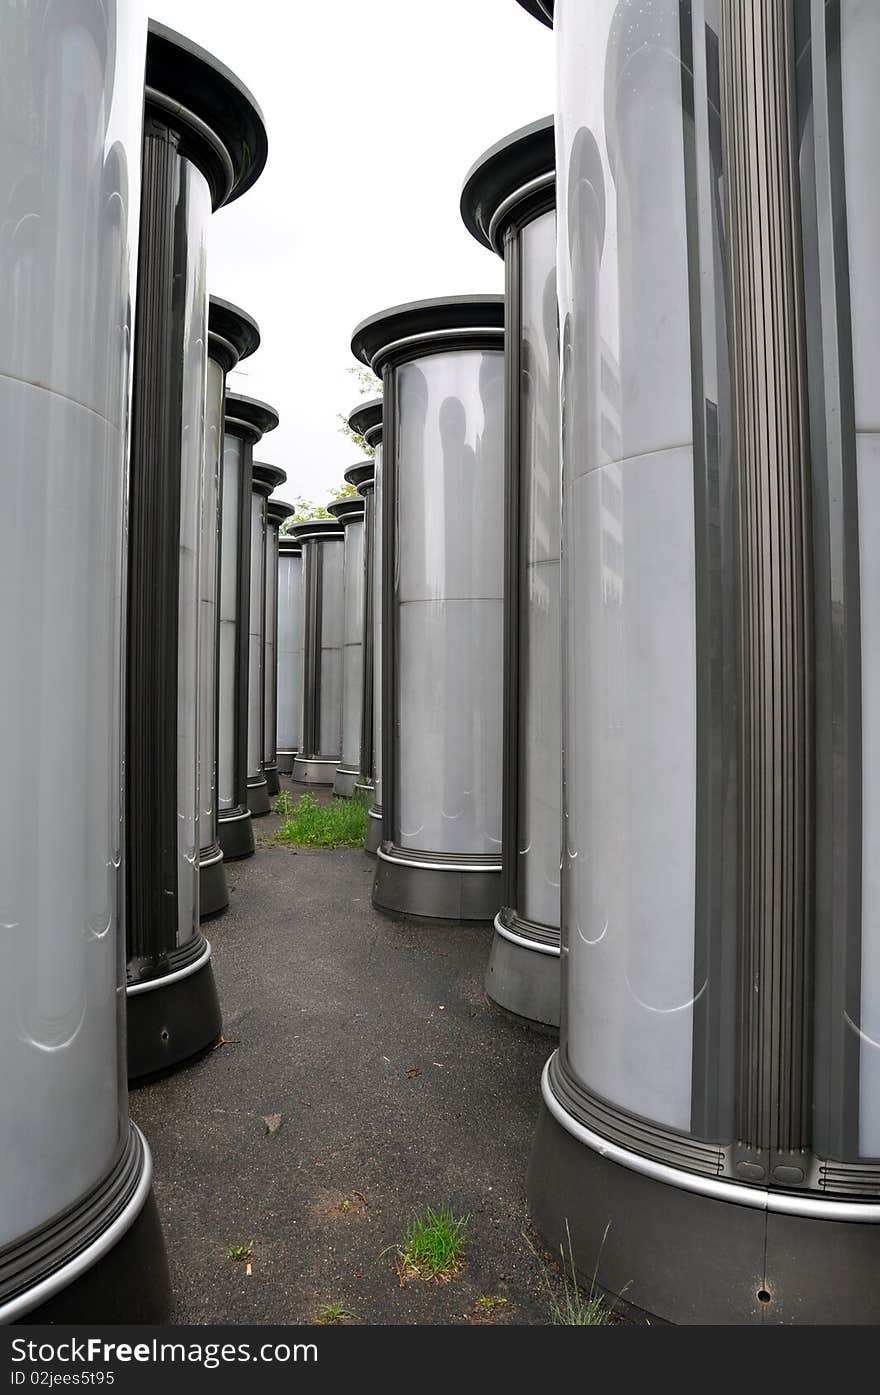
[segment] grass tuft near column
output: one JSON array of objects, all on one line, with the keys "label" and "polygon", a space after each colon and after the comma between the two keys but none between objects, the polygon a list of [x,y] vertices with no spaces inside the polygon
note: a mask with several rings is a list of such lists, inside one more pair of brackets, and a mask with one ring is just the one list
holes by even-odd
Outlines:
[{"label": "grass tuft near column", "polygon": [[368,809],[363,801],[356,799],[335,799],[325,805],[319,805],[312,793],[304,793],[293,808],[287,821],[267,842],[271,844],[331,849],[362,847],[367,833]]}]

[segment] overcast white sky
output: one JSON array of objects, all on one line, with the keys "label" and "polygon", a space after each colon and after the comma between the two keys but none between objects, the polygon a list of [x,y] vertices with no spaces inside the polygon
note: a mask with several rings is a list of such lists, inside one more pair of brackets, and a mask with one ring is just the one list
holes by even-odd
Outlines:
[{"label": "overcast white sky", "polygon": [[249,193],[213,217],[209,245],[211,291],[246,308],[260,324],[263,346],[229,380],[235,390],[267,400],[279,410],[282,424],[257,447],[256,456],[285,468],[289,481],[277,495],[303,494],[321,503],[359,453],[338,431],[337,415],[358,402],[357,384],[349,374],[351,331],[360,319],[387,306],[424,296],[503,290],[502,263],[466,233],[457,208],[466,171],[485,148],[510,131],[552,111],[554,103],[554,38],[513,0],[150,0],[150,14],[208,49],[239,74],[262,108],[269,135],[269,158],[264,174]]}]

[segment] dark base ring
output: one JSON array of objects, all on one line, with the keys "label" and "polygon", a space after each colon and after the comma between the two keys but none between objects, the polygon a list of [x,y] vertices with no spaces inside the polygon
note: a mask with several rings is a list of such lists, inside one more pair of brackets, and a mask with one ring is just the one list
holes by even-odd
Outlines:
[{"label": "dark base ring", "polygon": [[880,1224],[836,1221],[779,1213],[726,1201],[649,1177],[604,1157],[564,1128],[542,1102],[527,1182],[529,1208],[538,1231],[556,1256],[562,1248],[568,1267],[570,1242],[576,1270],[587,1289],[593,1279],[611,1297],[622,1294],[621,1310],[639,1311],[675,1324],[877,1324],[880,1320]]},{"label": "dark base ring", "polygon": [[[501,872],[498,868],[466,870],[455,868],[440,868],[415,861],[392,860],[379,848],[371,902],[377,910],[394,915],[419,918],[428,921],[475,922],[492,922],[502,899]],[[430,854],[425,855],[425,863],[430,862]]]},{"label": "dark base ring", "polygon": [[527,926],[519,927],[514,917],[509,928],[517,936],[515,940],[505,936],[496,915],[494,937],[485,982],[486,993],[498,1006],[520,1018],[551,1028],[558,1028],[560,1017],[560,955],[558,949],[552,954],[535,942],[535,948],[530,947]]},{"label": "dark base ring", "polygon": [[202,861],[203,855],[200,851],[199,876],[199,908],[200,920],[205,920],[220,913],[229,906],[229,896],[223,855],[219,846],[204,853],[206,861]]},{"label": "dark base ring", "polygon": [[369,811],[369,819],[364,848],[365,852],[369,855],[375,857],[382,840],[383,819],[381,806],[374,805]]},{"label": "dark base ring", "polygon": [[254,833],[250,811],[246,809],[234,809],[225,813],[221,811],[218,817],[218,840],[224,856],[224,861],[229,862],[253,855],[255,850]]},{"label": "dark base ring", "polygon": [[168,975],[171,981],[165,984],[160,977],[147,991],[127,992],[128,1080],[135,1080],[174,1068],[210,1047],[220,1037],[222,1025],[221,1013],[212,965],[210,957],[192,973],[179,978]]},{"label": "dark base ring", "polygon": [[265,778],[261,777],[259,781],[252,783],[248,782],[247,789],[247,802],[252,817],[260,817],[268,814],[270,810],[269,790]]}]

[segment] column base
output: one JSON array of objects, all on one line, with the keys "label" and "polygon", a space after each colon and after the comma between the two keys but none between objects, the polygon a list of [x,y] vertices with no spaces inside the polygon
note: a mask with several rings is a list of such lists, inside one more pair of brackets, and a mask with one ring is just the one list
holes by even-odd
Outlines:
[{"label": "column base", "polygon": [[[652,1163],[594,1136],[567,1115],[553,1095],[546,1067],[542,1080],[543,1100],[528,1173],[527,1190],[531,1215],[546,1244],[557,1255],[562,1244],[567,1265],[569,1238],[576,1270],[587,1289],[593,1278],[623,1311],[637,1311],[676,1324],[877,1324],[880,1320],[880,1287],[876,1282],[880,1256],[880,1203],[863,1203],[861,1207],[820,1196],[772,1192]],[[878,1220],[841,1219],[859,1211]],[[827,1211],[827,1218],[805,1213],[807,1209]]]},{"label": "column base", "polygon": [[355,785],[355,795],[369,805],[373,805],[375,794],[375,789],[372,782],[359,778]]},{"label": "column base", "polygon": [[204,921],[220,913],[228,907],[229,897],[223,853],[219,845],[199,852],[199,900],[200,920]]},{"label": "column base", "polygon": [[275,764],[268,766],[264,765],[263,771],[266,781],[268,793],[271,798],[280,793],[280,784],[278,766]]},{"label": "column base", "polygon": [[[177,1067],[212,1045],[221,1034],[222,1019],[211,959],[211,946],[200,934],[193,942],[168,960],[169,968],[165,973],[145,982],[130,983],[127,990],[127,1032],[129,1081]],[[176,967],[185,954],[188,962]]]},{"label": "column base", "polygon": [[474,922],[491,922],[497,912],[502,894],[500,864],[493,859],[415,852],[386,843],[378,848],[372,898],[373,907],[388,914],[431,921]]},{"label": "column base", "polygon": [[130,1125],[126,1149],[109,1174],[90,1195],[23,1241],[0,1251],[0,1324],[163,1324],[169,1319],[171,1299],[166,1250],[152,1189],[152,1163],[149,1149],[137,1126]]},{"label": "column base", "polygon": [[277,768],[280,774],[288,775],[292,774],[294,760],[298,752],[298,748],[284,751],[280,750],[276,751],[276,762]]},{"label": "column base", "polygon": [[293,772],[293,780],[299,783],[321,785],[333,785],[338,767],[338,761],[318,758],[311,758],[297,755],[294,761]]},{"label": "column base", "polygon": [[255,850],[254,835],[250,810],[239,807],[219,812],[218,819],[218,840],[223,853],[224,861],[228,862],[253,855]]},{"label": "column base", "polygon": [[345,798],[352,798],[359,780],[360,772],[341,765],[337,767],[333,784],[333,792],[335,796]]},{"label": "column base", "polygon": [[259,780],[248,781],[247,788],[247,795],[248,809],[253,817],[262,817],[270,812],[270,803],[268,786],[265,778],[261,775]]},{"label": "column base", "polygon": [[495,916],[495,932],[485,982],[486,993],[500,1007],[522,1019],[550,1028],[558,1028],[560,1017],[560,932],[547,927],[538,926],[519,918],[514,911],[504,910]]},{"label": "column base", "polygon": [[369,811],[369,819],[367,831],[365,838],[364,850],[370,856],[375,857],[382,842],[382,830],[383,816],[381,806],[374,804]]}]

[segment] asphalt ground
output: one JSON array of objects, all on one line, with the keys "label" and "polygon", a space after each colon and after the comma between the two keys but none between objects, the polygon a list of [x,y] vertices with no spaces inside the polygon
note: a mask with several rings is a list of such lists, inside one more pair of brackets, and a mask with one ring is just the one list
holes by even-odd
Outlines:
[{"label": "asphalt ground", "polygon": [[[231,907],[203,928],[211,941],[224,1022],[222,1044],[175,1073],[132,1090],[131,1111],[153,1148],[156,1194],[168,1248],[175,1304],[173,1320],[180,1323],[307,1323],[327,1304],[340,1305],[355,1321],[378,1324],[483,1322],[548,1323],[560,1277],[527,1222],[525,1176],[538,1109],[540,1073],[553,1041],[509,1019],[487,999],[483,987],[492,929],[388,920],[370,906],[374,862],[359,850],[308,850],[264,845],[283,820],[273,814],[259,820],[256,856],[228,866]],[[397,1252],[413,1212],[443,1204],[468,1220],[466,1261],[458,1277],[444,1283],[399,1277]],[[248,1260],[229,1259],[228,1248],[252,1244]],[[489,1312],[479,1299],[505,1298]],[[303,787],[281,782],[296,797]]]}]

